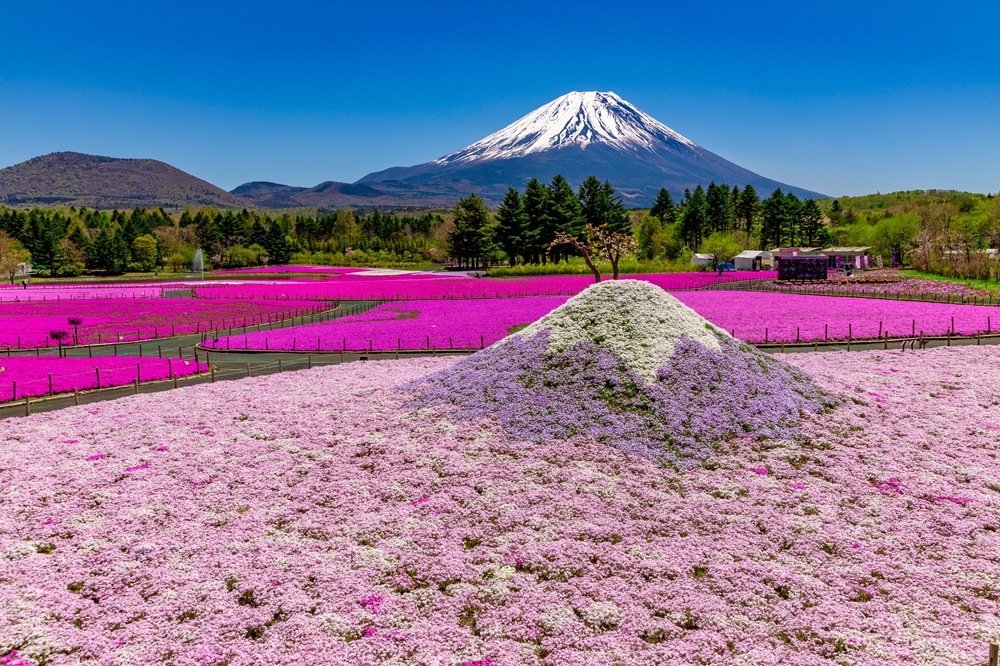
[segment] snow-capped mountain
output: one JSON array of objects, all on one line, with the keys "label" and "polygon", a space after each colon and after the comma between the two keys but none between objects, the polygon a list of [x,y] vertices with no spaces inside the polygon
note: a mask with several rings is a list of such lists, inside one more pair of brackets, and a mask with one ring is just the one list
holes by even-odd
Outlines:
[{"label": "snow-capped mountain", "polygon": [[411,167],[396,167],[367,175],[357,183],[395,190],[458,196],[474,193],[496,202],[510,186],[521,188],[533,176],[545,182],[559,172],[575,185],[591,174],[611,182],[631,205],[648,205],[662,186],[679,195],[685,189],[714,182],[743,186],[749,183],[765,195],[778,187],[809,199],[823,195],[769,179],[741,167],[705,149],[645,113],[612,92],[571,92],[550,102],[499,131],[463,149],[427,163]]},{"label": "snow-capped mountain", "polygon": [[594,142],[607,145],[624,152],[654,151],[665,144],[678,142],[697,149],[694,143],[635,107],[612,92],[571,92],[541,107],[512,124],[464,149],[434,161],[438,164],[522,157],[534,153],[576,145],[583,149]]}]

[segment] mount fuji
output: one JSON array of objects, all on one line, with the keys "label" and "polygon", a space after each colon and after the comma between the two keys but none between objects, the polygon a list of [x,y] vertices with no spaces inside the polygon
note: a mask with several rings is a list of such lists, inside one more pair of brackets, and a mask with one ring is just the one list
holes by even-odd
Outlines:
[{"label": "mount fuji", "polygon": [[558,172],[576,186],[591,174],[611,182],[629,205],[647,206],[663,186],[677,195],[700,184],[753,185],[763,196],[778,188],[804,198],[826,198],[824,195],[763,177],[708,151],[611,92],[571,92],[543,106],[497,132],[461,150],[427,163],[409,167],[395,167],[369,174],[356,182],[397,196],[456,197],[474,193],[496,203],[510,186],[522,188],[532,176],[545,182]]}]

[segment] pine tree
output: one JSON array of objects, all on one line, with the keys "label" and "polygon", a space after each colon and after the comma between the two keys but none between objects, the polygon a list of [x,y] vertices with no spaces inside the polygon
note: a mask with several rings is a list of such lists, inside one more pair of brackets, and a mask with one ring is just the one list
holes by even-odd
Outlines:
[{"label": "pine tree", "polygon": [[549,193],[548,189],[534,177],[526,185],[523,201],[525,220],[524,244],[531,263],[537,263],[546,261],[546,253],[553,238],[545,238],[544,220],[547,213]]},{"label": "pine tree", "polygon": [[[543,239],[547,241],[546,246],[551,243],[557,233],[565,233],[579,237],[583,230],[584,224],[583,211],[578,197],[565,178],[558,173],[552,180],[547,188],[549,192],[546,209],[542,219],[542,231]],[[553,260],[558,262],[562,254],[557,251],[552,253]]]},{"label": "pine tree", "polygon": [[495,240],[506,255],[511,268],[515,265],[518,256],[524,257],[526,250],[524,235],[526,227],[526,216],[521,196],[516,188],[509,188],[496,212]]},{"label": "pine tree", "polygon": [[649,211],[651,215],[657,218],[661,224],[671,224],[675,222],[677,213],[675,204],[669,191],[665,188],[661,188]]},{"label": "pine tree", "polygon": [[278,220],[273,220],[268,228],[266,240],[264,247],[268,254],[269,265],[286,265],[290,260],[291,254],[285,232]]},{"label": "pine tree", "polygon": [[703,188],[698,185],[688,199],[682,216],[680,220],[678,234],[681,239],[690,249],[697,251],[703,238],[706,234],[707,220],[707,201]]},{"label": "pine tree", "polygon": [[832,203],[828,215],[832,225],[837,226],[844,223],[844,211],[839,201],[835,199]]},{"label": "pine tree", "polygon": [[822,232],[826,230],[823,221],[823,215],[817,203],[814,199],[808,199],[803,204],[799,231],[804,245],[811,246],[824,245],[825,238]]},{"label": "pine tree", "polygon": [[663,232],[663,226],[659,218],[651,214],[644,217],[641,222],[638,235],[638,254],[641,259],[652,260],[657,255],[657,241]]},{"label": "pine tree", "polygon": [[578,195],[582,211],[583,222],[596,228],[606,225],[609,230],[616,233],[631,234],[631,222],[630,217],[622,201],[609,181],[600,182],[595,176],[589,176],[580,186]]},{"label": "pine tree", "polygon": [[721,232],[726,233],[730,230],[732,215],[732,211],[730,207],[730,192],[727,185],[716,186],[713,181],[709,186],[706,196],[707,206],[706,213],[709,233]]},{"label": "pine tree", "polygon": [[490,252],[491,232],[490,213],[483,199],[473,194],[459,200],[453,208],[455,225],[448,237],[449,248],[452,256],[469,266],[476,267],[486,263]]},{"label": "pine tree", "polygon": [[268,235],[266,229],[260,219],[255,219],[252,225],[251,225],[247,239],[249,245],[257,245],[261,247],[266,247]]},{"label": "pine tree", "polygon": [[807,245],[802,239],[801,230],[801,225],[803,213],[803,202],[793,193],[787,193],[784,198],[784,209],[782,233],[782,238],[787,240],[789,244]]},{"label": "pine tree", "polygon": [[740,195],[736,208],[736,216],[740,223],[744,232],[750,236],[753,232],[753,228],[759,211],[760,203],[759,197],[755,189],[751,184],[747,184]]},{"label": "pine tree", "polygon": [[786,219],[787,211],[786,207],[785,196],[781,189],[777,188],[769,197],[761,202],[761,242],[764,249],[771,247],[781,247],[783,234],[788,227]]}]

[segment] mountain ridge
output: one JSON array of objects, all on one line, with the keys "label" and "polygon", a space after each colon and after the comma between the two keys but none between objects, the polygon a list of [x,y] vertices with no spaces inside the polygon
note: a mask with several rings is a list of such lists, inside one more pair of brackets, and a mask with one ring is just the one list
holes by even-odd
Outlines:
[{"label": "mountain ridge", "polygon": [[460,197],[476,194],[497,205],[510,186],[522,189],[532,177],[546,182],[559,173],[575,187],[591,174],[612,183],[629,207],[646,207],[663,186],[677,195],[700,184],[752,185],[764,195],[779,187],[802,198],[826,198],[825,195],[767,178],[722,158],[655,119],[612,92],[572,92],[551,101],[505,127],[460,150],[415,166],[398,166],[371,173],[353,183],[326,181],[309,188],[266,181],[245,182],[229,192],[168,164],[152,159],[118,158],[63,151],[40,156],[0,170],[0,205],[23,206],[75,205],[101,209],[204,206],[271,209],[365,207],[400,208],[448,208]]},{"label": "mountain ridge", "polygon": [[408,167],[393,167],[366,175],[356,182],[377,187],[387,184],[409,185],[461,196],[474,192],[494,202],[510,187],[522,188],[532,176],[544,181],[559,173],[576,186],[588,175],[611,181],[631,205],[648,205],[662,186],[677,195],[700,184],[716,183],[743,186],[749,183],[764,193],[779,188],[805,198],[826,198],[826,195],[770,179],[722,158],[661,123],[612,92],[571,92],[553,100],[500,130],[460,150],[431,161]]},{"label": "mountain ridge", "polygon": [[129,208],[181,208],[185,206],[218,206],[224,208],[240,208],[251,204],[246,200],[164,162],[143,158],[119,158],[64,151],[39,156],[0,170],[0,205],[51,205],[84,206],[98,209]]}]

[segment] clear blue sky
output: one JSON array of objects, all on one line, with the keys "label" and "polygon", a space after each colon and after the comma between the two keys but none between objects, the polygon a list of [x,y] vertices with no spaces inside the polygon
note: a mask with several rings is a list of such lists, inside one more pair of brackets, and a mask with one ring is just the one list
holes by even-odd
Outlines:
[{"label": "clear blue sky", "polygon": [[996,2],[715,2],[431,2],[134,2],[6,0],[0,4],[0,167],[59,150],[162,160],[228,189],[251,179],[310,186],[325,180],[354,181],[373,170],[424,162],[466,146],[569,90],[613,90],[669,126],[712,151],[768,177],[833,195],[938,187],[984,192],[1000,191],[1000,3]]}]

